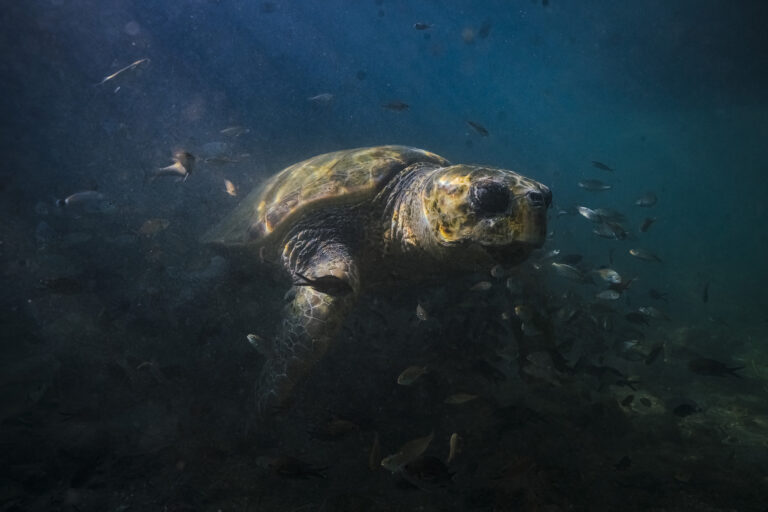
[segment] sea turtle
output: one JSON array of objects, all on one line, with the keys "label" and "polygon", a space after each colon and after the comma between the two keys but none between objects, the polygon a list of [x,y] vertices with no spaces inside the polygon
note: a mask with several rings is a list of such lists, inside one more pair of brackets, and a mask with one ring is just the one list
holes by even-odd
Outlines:
[{"label": "sea turtle", "polygon": [[277,335],[269,343],[256,336],[250,337],[266,357],[258,389],[260,408],[283,405],[292,390],[325,353],[361,289],[397,279],[412,281],[432,277],[451,278],[459,272],[501,264],[517,265],[546,240],[546,212],[551,203],[551,192],[546,186],[511,171],[479,165],[453,165],[435,153],[404,146],[380,146],[339,151],[316,156],[286,168],[245,197],[236,209],[203,236],[203,242],[245,255],[252,262],[276,261],[293,279],[296,289]]}]

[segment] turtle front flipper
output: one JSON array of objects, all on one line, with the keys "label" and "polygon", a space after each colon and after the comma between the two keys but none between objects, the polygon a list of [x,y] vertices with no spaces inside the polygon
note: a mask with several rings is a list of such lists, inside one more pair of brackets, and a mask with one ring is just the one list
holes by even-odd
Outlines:
[{"label": "turtle front flipper", "polygon": [[270,408],[284,406],[295,387],[323,356],[334,339],[357,295],[359,284],[357,268],[346,246],[339,243],[322,243],[304,265],[294,262],[284,252],[284,264],[294,277],[297,290],[294,298],[286,308],[282,325],[262,370],[257,394],[259,411],[264,414]]}]

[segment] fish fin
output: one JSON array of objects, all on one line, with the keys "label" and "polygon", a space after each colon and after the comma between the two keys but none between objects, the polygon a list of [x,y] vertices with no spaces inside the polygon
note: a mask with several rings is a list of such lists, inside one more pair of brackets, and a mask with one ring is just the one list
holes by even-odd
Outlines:
[{"label": "fish fin", "polygon": [[740,367],[734,367],[726,368],[726,370],[727,374],[735,377],[743,380],[743,376],[734,372],[741,370],[745,368],[746,367],[742,366]]}]

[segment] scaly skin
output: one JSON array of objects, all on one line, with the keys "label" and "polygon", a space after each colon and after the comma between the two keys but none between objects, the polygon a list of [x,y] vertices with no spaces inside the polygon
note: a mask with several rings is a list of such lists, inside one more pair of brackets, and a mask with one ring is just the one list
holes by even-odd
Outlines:
[{"label": "scaly skin", "polygon": [[[465,165],[443,167],[431,162],[421,162],[407,167],[394,176],[378,194],[366,202],[343,206],[330,207],[298,222],[287,232],[280,250],[283,268],[293,277],[303,276],[310,282],[330,276],[345,283],[345,293],[325,293],[321,286],[297,286],[296,295],[287,308],[281,329],[262,371],[259,388],[259,407],[262,412],[273,406],[283,406],[295,387],[327,351],[359,293],[361,286],[369,287],[389,276],[393,270],[404,279],[412,280],[437,275],[450,275],[454,272],[496,263],[517,264],[544,241],[546,233],[546,207],[543,197],[550,195],[548,189],[534,181],[507,170]],[[473,187],[492,182],[509,196],[508,206],[491,215],[478,214],[471,207]],[[541,204],[531,202],[528,193],[533,191],[542,195]]]}]

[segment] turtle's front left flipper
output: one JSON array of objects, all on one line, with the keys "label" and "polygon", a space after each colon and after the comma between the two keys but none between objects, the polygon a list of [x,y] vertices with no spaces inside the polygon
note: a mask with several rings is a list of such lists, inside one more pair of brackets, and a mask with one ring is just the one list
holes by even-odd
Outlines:
[{"label": "turtle's front left flipper", "polygon": [[294,388],[310,371],[328,350],[356,298],[359,287],[357,268],[346,247],[340,244],[323,244],[322,250],[317,251],[304,267],[303,271],[288,268],[295,277],[296,295],[286,308],[282,325],[263,367],[257,392],[259,411],[265,413],[271,408],[284,406]]}]

